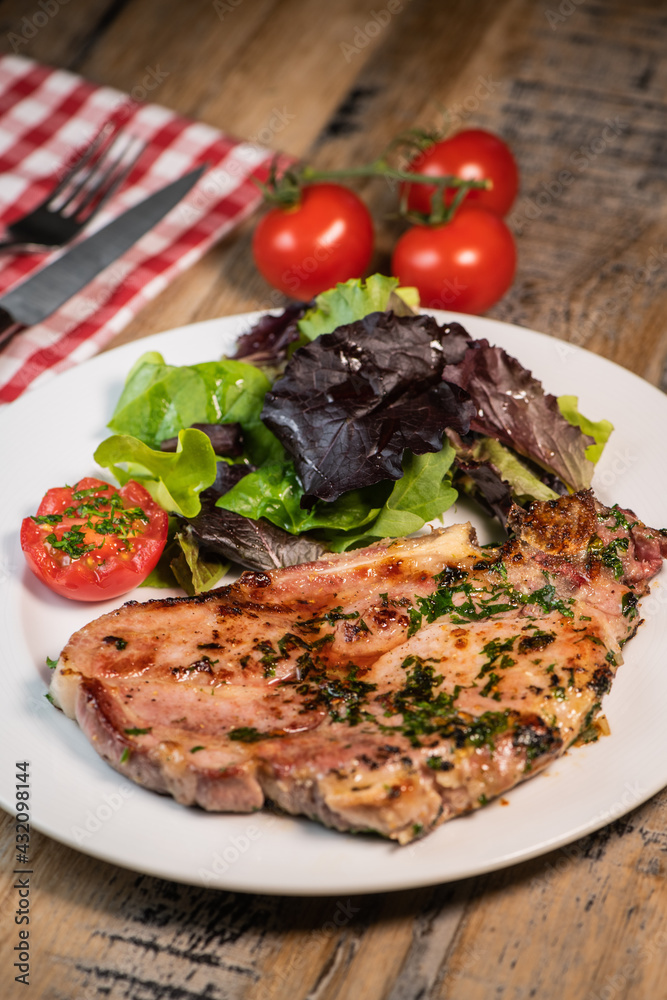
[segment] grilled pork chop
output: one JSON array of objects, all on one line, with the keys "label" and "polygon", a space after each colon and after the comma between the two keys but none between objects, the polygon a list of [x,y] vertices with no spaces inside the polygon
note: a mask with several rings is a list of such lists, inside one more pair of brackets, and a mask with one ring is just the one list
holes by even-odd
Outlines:
[{"label": "grilled pork chop", "polygon": [[667,554],[666,533],[647,528],[631,512],[601,506],[589,491],[511,512],[512,538],[501,546],[479,548],[471,525],[460,525],[269,573],[247,572],[234,584],[198,597],[129,603],[78,631],[63,650],[50,688],[55,702],[80,725],[104,760],[139,784],[209,810],[243,812],[259,809],[267,797],[288,813],[306,815],[338,830],[371,830],[404,843],[455,815],[472,810],[542,769],[577,739],[589,739],[602,700],[622,659],[621,648],[640,625],[637,604]]}]

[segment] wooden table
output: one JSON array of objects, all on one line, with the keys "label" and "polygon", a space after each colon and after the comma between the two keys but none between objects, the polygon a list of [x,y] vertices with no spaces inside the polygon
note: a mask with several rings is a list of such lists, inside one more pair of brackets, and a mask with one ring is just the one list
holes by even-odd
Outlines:
[{"label": "wooden table", "polygon": [[[487,126],[510,141],[522,170],[522,190],[510,217],[521,259],[513,289],[489,314],[582,345],[667,388],[665,122],[667,18],[662,0],[466,0],[384,2],[293,0],[54,0],[39,5],[7,0],[0,5],[1,47],[10,52],[9,32],[27,37],[19,52],[81,73],[92,80],[132,92],[153,69],[150,100],[327,167],[369,161],[399,132],[414,125],[434,125],[444,107],[455,126]],[[271,898],[192,888],[118,869],[34,834],[35,888],[31,987],[13,984],[15,891],[9,874],[3,881],[2,996],[122,1000],[296,1000],[414,1000],[418,998],[614,1000],[667,997],[667,793],[568,848],[493,874],[420,890],[351,898]],[[117,340],[123,342],[189,322],[280,303],[252,267],[249,224],[220,244],[148,307]],[[378,219],[391,211],[391,191],[381,182],[358,187]],[[374,267],[385,271],[397,226],[388,220],[381,228]],[[4,871],[12,869],[13,819],[3,815]],[[46,12],[35,32],[25,26],[38,10]]]}]

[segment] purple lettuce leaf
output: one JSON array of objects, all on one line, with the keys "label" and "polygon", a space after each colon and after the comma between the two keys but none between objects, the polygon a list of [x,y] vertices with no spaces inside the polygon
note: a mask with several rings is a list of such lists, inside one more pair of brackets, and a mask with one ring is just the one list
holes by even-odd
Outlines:
[{"label": "purple lettuce leaf", "polygon": [[378,312],[319,337],[293,354],[283,375],[266,395],[262,419],[279,439],[292,458],[304,490],[303,507],[313,503],[316,498],[332,502],[347,491],[402,477],[402,454],[407,448],[417,455],[441,450],[444,431],[448,426],[465,435],[475,411],[467,392],[443,380],[443,368],[448,360],[461,354],[465,332],[441,327],[429,316],[397,316],[390,312]]},{"label": "purple lettuce leaf", "polygon": [[[242,429],[240,423],[218,424],[195,423],[190,426],[205,433],[209,439],[216,456],[239,457],[243,454],[243,438]],[[178,442],[178,436],[164,439],[160,444],[160,450],[173,453],[177,452]]]},{"label": "purple lettuce leaf", "polygon": [[215,553],[243,567],[258,570],[272,570],[280,567],[317,560],[327,550],[326,546],[305,535],[293,535],[263,519],[253,519],[215,506],[215,495],[201,495],[202,504],[200,513],[188,521],[192,533],[203,551]]},{"label": "purple lettuce leaf", "polygon": [[204,555],[212,553],[246,568],[258,570],[272,570],[277,568],[315,560],[328,550],[326,546],[305,535],[293,535],[264,519],[254,519],[216,506],[217,499],[226,493],[247,474],[254,469],[249,465],[218,462],[216,481],[200,494],[201,510],[196,516],[182,520],[187,522],[189,532]]},{"label": "purple lettuce leaf", "polygon": [[510,486],[501,476],[489,461],[479,462],[457,458],[456,467],[459,472],[464,474],[463,478],[456,474],[454,481],[456,488],[472,496],[489,515],[495,516],[504,528],[507,523],[507,518],[513,502],[513,494]]},{"label": "purple lettuce leaf", "polygon": [[555,396],[545,393],[541,383],[517,360],[498,347],[491,347],[487,340],[472,341],[460,363],[446,365],[442,377],[466,390],[475,404],[476,412],[470,423],[471,430],[499,440],[547,471],[555,474],[574,490],[589,487],[595,465],[586,457],[586,448],[593,443],[593,438],[584,434],[562,416]]},{"label": "purple lettuce leaf", "polygon": [[258,319],[248,332],[238,337],[235,354],[231,358],[262,366],[277,366],[286,360],[289,346],[300,338],[298,323],[313,303],[296,302],[289,305],[278,314],[267,314]]}]

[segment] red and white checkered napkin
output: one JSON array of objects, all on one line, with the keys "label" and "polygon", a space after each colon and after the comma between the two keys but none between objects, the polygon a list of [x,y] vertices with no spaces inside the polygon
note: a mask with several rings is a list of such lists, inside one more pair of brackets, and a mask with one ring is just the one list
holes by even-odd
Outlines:
[{"label": "red and white checkered napkin", "polygon": [[[207,125],[187,120],[159,105],[138,103],[119,91],[89,83],[68,72],[43,66],[21,56],[0,56],[0,230],[39,204],[108,120],[121,121],[127,134],[137,137],[148,145],[123,186],[105,205],[83,235],[88,235],[151,193],[205,162],[211,166],[186,198],[132,248],[44,322],[20,333],[0,352],[0,404],[12,401],[27,389],[99,351],[153,298],[257,206],[262,196],[251,178],[265,179],[273,153],[268,149],[232,138]],[[45,254],[18,255],[0,251],[0,296],[64,251]]]}]

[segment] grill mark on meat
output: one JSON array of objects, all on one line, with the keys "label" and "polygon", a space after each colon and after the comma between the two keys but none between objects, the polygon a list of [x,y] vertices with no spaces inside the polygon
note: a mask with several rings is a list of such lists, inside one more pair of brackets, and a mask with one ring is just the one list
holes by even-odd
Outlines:
[{"label": "grill mark on meat", "polygon": [[524,636],[518,642],[518,653],[527,653],[531,651],[536,651],[545,649],[548,645],[554,641],[556,637],[554,633],[548,633],[540,632],[536,634]]},{"label": "grill mark on meat", "polygon": [[251,811],[269,800],[287,812],[306,815],[339,830],[371,830],[404,843],[454,816],[473,810],[548,765],[590,725],[622,659],[621,648],[639,627],[638,599],[646,593],[666,538],[618,508],[604,508],[588,491],[509,513],[514,536],[497,548],[479,549],[470,526],[458,526],[270,573],[244,573],[236,583],[199,597],[128,603],[75,633],[63,652],[51,684],[55,700],[78,722],[104,760],[143,786],[212,811]]}]

